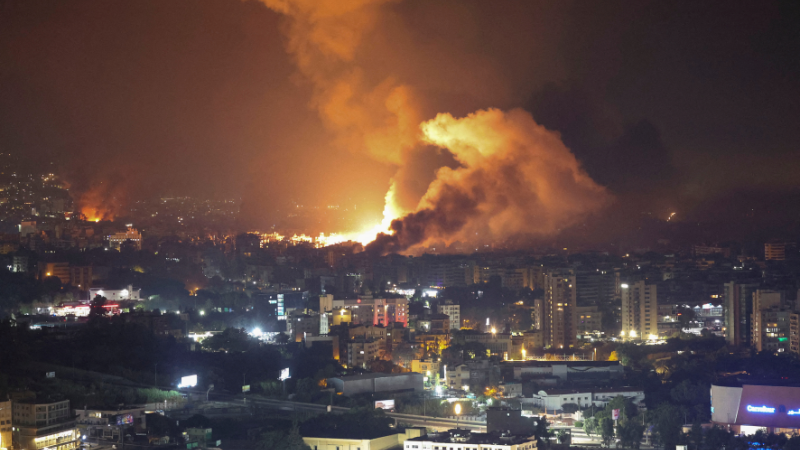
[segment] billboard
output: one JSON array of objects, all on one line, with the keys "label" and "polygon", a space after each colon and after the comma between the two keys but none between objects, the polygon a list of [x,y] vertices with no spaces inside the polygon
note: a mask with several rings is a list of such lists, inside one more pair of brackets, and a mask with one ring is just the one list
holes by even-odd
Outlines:
[{"label": "billboard", "polygon": [[289,368],[283,368],[280,374],[279,380],[281,380],[282,381],[287,379],[290,378]]},{"label": "billboard", "polygon": [[46,378],[55,378],[55,372],[47,372],[46,374]]},{"label": "billboard", "polygon": [[250,390],[250,385],[243,385],[242,387],[242,391],[243,393],[251,391]]},{"label": "billboard", "polygon": [[195,387],[197,384],[197,375],[191,375],[189,376],[185,376],[181,378],[181,381],[177,388]]},{"label": "billboard", "polygon": [[130,414],[121,414],[116,416],[116,424],[117,426],[128,425],[135,423],[134,422],[133,416]]},{"label": "billboard", "polygon": [[381,409],[393,411],[395,407],[395,400],[393,399],[388,399],[390,400],[375,401],[375,408],[377,409]]},{"label": "billboard", "polygon": [[620,413],[620,409],[613,409],[612,412],[612,419],[616,421],[617,420],[619,419]]}]

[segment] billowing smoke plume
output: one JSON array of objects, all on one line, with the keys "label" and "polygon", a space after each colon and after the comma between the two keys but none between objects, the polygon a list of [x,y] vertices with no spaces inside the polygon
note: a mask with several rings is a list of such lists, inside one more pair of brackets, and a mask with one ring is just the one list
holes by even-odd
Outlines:
[{"label": "billowing smoke plume", "polygon": [[[382,233],[370,248],[379,253],[403,251],[434,241],[447,243],[521,235],[549,235],[599,209],[609,201],[609,194],[589,178],[556,133],[536,124],[531,116],[522,110],[513,110],[507,113],[494,109],[480,111],[459,120],[446,113],[426,122],[421,100],[414,89],[393,77],[382,76],[362,65],[358,56],[364,40],[379,33],[381,8],[392,2],[385,0],[262,0],[271,8],[287,16],[288,49],[294,56],[300,72],[313,86],[313,106],[341,144],[397,167],[398,171],[386,196],[383,230],[391,229],[391,235]],[[439,168],[434,179],[416,206],[408,204],[405,186],[413,161],[426,145],[438,146],[450,152],[460,166]],[[374,67],[380,61],[368,61]]]},{"label": "billowing smoke plume", "polygon": [[431,242],[469,242],[487,238],[492,239],[520,235],[550,235],[562,228],[573,224],[606,205],[610,199],[609,194],[585,173],[574,156],[563,144],[558,134],[536,124],[530,114],[519,108],[505,113],[496,108],[477,112],[459,120],[446,112],[422,124],[424,139],[428,142],[448,149],[461,164],[457,169],[441,168],[415,212],[391,223],[392,235],[382,234],[369,246],[373,251],[382,253],[402,251]]}]

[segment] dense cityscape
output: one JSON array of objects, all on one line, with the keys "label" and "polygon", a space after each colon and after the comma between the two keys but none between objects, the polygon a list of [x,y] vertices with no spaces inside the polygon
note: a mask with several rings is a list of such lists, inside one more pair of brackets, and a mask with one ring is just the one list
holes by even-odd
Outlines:
[{"label": "dense cityscape", "polygon": [[688,450],[800,450],[800,201],[798,187],[800,9],[793,2],[532,2],[335,0],[100,1],[0,0],[0,356],[0,450],[557,450],[593,448]]}]

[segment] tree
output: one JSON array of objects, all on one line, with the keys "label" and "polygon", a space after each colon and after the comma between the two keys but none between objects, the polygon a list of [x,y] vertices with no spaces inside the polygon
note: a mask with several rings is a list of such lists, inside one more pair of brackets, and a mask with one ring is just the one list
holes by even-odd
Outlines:
[{"label": "tree", "polygon": [[589,417],[584,421],[583,428],[586,434],[590,437],[596,433],[597,429],[597,419],[594,417]]},{"label": "tree", "polygon": [[681,307],[677,309],[677,317],[680,324],[682,330],[688,328],[691,323],[695,318],[695,314],[693,309],[685,307]]},{"label": "tree", "polygon": [[536,426],[534,430],[534,434],[539,442],[544,442],[548,448],[550,445],[550,441],[551,433],[549,430],[549,424],[545,416],[540,416],[536,422]]},{"label": "tree", "polygon": [[683,422],[683,416],[681,408],[675,405],[668,403],[663,403],[654,411],[653,418],[653,428],[655,440],[659,443],[663,445],[666,450],[672,450],[680,441]]},{"label": "tree", "polygon": [[566,403],[562,405],[562,411],[566,414],[572,414],[576,412],[580,409],[579,405],[574,403]]},{"label": "tree", "polygon": [[94,299],[90,303],[90,309],[89,316],[90,318],[101,317],[106,314],[106,310],[105,305],[107,300],[104,296],[96,295]]},{"label": "tree", "polygon": [[294,422],[292,427],[288,432],[280,430],[262,433],[256,447],[259,450],[312,450],[309,446],[305,444],[299,431],[298,425]]},{"label": "tree", "polygon": [[635,420],[626,420],[617,426],[617,430],[616,431],[622,448],[630,448],[637,450],[640,448],[641,442],[645,428],[644,425]]},{"label": "tree", "polygon": [[613,420],[610,418],[600,418],[600,433],[604,446],[608,447],[614,438],[615,433],[614,432]]}]

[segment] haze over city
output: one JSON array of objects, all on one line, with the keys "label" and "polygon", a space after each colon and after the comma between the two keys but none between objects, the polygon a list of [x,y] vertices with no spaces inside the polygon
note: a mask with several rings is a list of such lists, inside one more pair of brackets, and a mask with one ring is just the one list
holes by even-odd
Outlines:
[{"label": "haze over city", "polygon": [[238,450],[303,449],[541,449],[561,447],[800,449],[800,250],[800,126],[800,3],[788,1],[464,1],[416,0],[0,0],[0,450],[117,450],[120,446]]}]

